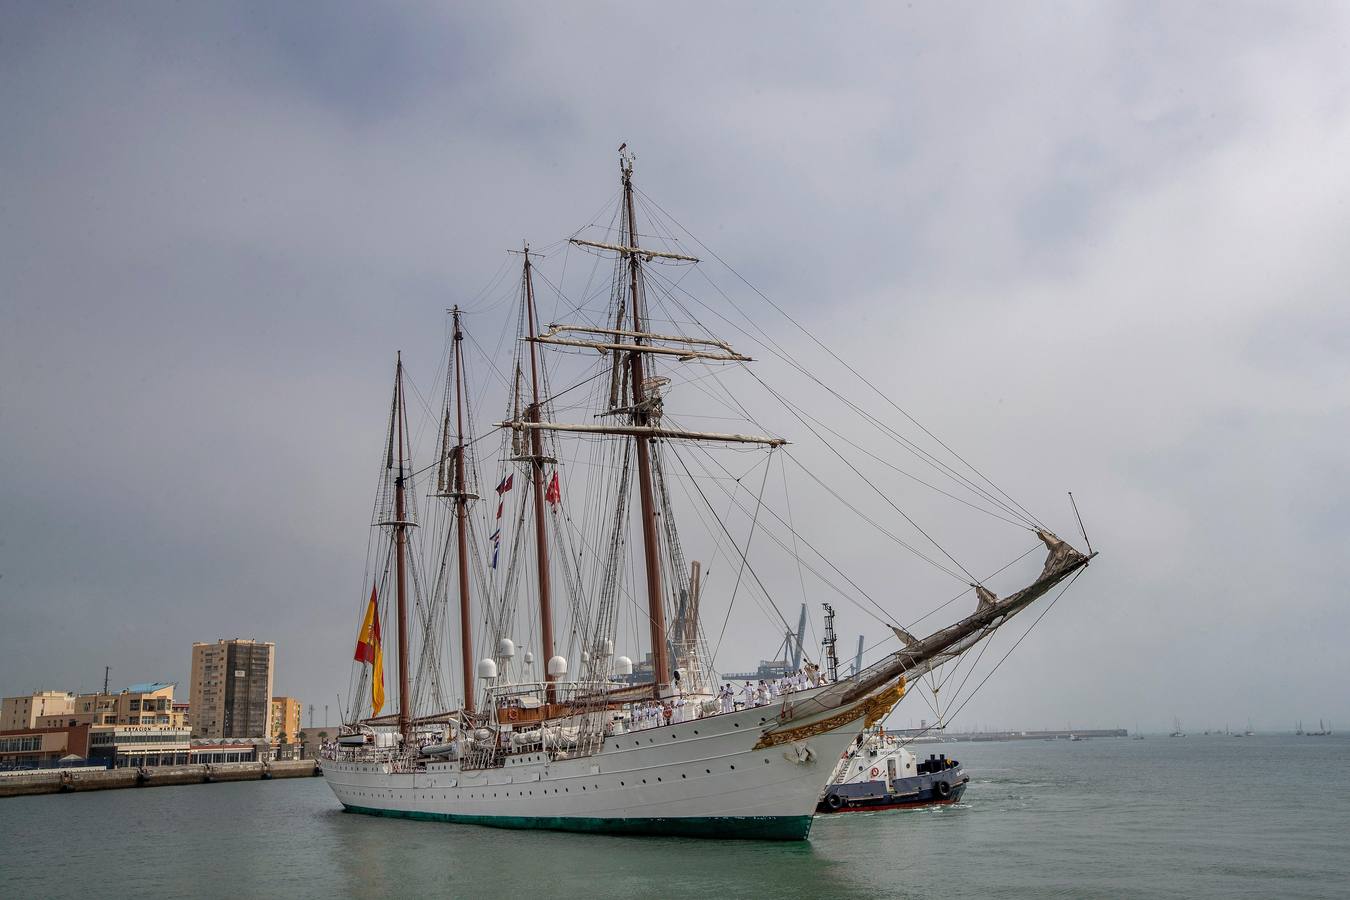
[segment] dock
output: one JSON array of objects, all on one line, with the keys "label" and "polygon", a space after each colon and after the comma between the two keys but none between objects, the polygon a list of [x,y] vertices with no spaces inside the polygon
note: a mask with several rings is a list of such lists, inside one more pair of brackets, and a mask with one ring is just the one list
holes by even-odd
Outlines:
[{"label": "dock", "polygon": [[321,770],[315,759],[259,762],[218,763],[95,770],[36,770],[30,774],[15,774],[0,780],[0,798],[20,796],[162,786],[321,776]]}]

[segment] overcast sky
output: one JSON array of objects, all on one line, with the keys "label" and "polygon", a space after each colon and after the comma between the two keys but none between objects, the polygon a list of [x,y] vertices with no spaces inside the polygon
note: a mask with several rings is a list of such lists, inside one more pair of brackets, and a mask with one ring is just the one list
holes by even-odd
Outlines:
[{"label": "overcast sky", "polygon": [[[1078,537],[1063,492],[1076,492],[1100,558],[961,713],[957,725],[1203,727],[1291,728],[1298,719],[1350,723],[1350,597],[1350,19],[1341,3],[1199,4],[688,5],[399,5],[6,3],[0,13],[0,687],[0,693],[96,688],[109,664],[114,684],[176,679],[186,700],[191,641],[244,635],[278,642],[277,692],[323,707],[345,688],[392,355],[403,349],[415,378],[433,386],[446,306],[473,299],[523,237],[545,244],[580,228],[614,189],[618,142],[637,149],[641,187],[713,249],[1066,536]],[[852,525],[850,566],[909,615],[948,598],[887,577],[891,547]],[[750,619],[733,619],[743,656],[718,659],[732,669],[773,653]],[[842,642],[884,635],[855,609],[839,607]],[[930,715],[912,698],[892,721]],[[781,328],[775,337],[806,352],[803,335]]]}]

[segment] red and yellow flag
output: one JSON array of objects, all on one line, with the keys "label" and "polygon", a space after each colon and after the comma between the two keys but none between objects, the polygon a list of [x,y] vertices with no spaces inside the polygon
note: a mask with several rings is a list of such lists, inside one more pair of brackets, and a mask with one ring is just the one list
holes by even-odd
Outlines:
[{"label": "red and yellow flag", "polygon": [[378,715],[383,707],[384,693],[383,660],[376,588],[372,585],[372,592],[362,626],[359,632],[354,657],[356,661],[373,665],[372,680],[372,715]]}]

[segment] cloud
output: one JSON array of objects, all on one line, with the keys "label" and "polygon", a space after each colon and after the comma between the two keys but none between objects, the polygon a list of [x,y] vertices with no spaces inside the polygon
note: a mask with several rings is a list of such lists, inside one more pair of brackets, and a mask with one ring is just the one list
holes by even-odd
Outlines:
[{"label": "cloud", "polygon": [[[186,677],[190,641],[240,634],[279,641],[279,690],[319,704],[343,685],[392,351],[403,348],[419,387],[434,402],[443,307],[471,299],[523,237],[542,245],[580,228],[615,188],[614,146],[630,141],[644,192],[1019,499],[1072,534],[1062,490],[1074,488],[1102,557],[962,714],[992,724],[1166,724],[1173,714],[1262,720],[1345,714],[1331,640],[1350,623],[1342,610],[1347,386],[1345,284],[1347,112],[1340,11],[1300,6],[898,9],[741,8],[674,17],[639,15],[629,6],[433,11],[336,7],[317,22],[305,11],[244,4],[201,10],[18,9],[0,41],[0,108],[14,124],[0,150],[0,504],[9,513],[0,529],[0,688],[96,685],[104,663],[129,680]],[[814,536],[898,614],[922,611],[961,588],[855,522]],[[866,468],[977,572],[993,571],[1023,539],[870,464]],[[777,627],[741,599],[728,625],[741,666],[773,652]],[[721,283],[787,347],[840,381],[848,377],[731,278]],[[765,576],[790,614],[801,588],[764,543]],[[837,504],[803,484],[796,521],[840,521]],[[845,473],[848,495],[899,533],[905,523]],[[769,408],[805,459],[838,468],[782,413]],[[509,314],[495,306],[469,320],[488,346]],[[878,623],[839,603],[843,635]],[[735,574],[723,560],[710,583],[727,592]]]}]

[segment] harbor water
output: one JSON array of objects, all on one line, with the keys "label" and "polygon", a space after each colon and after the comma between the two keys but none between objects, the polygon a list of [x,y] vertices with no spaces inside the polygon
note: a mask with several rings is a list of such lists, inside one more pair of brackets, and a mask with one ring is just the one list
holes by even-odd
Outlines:
[{"label": "harbor water", "polygon": [[1343,897],[1350,893],[1350,737],[1259,736],[1243,738],[1208,736],[917,745],[919,755],[942,751],[964,763],[973,780],[961,804],[940,809],[843,814],[818,818],[809,842],[773,843],[614,837],[504,830],[343,814],[322,779],[199,785],[15,798],[0,801],[0,897],[273,897],[675,897],[726,898],[909,897]]}]

